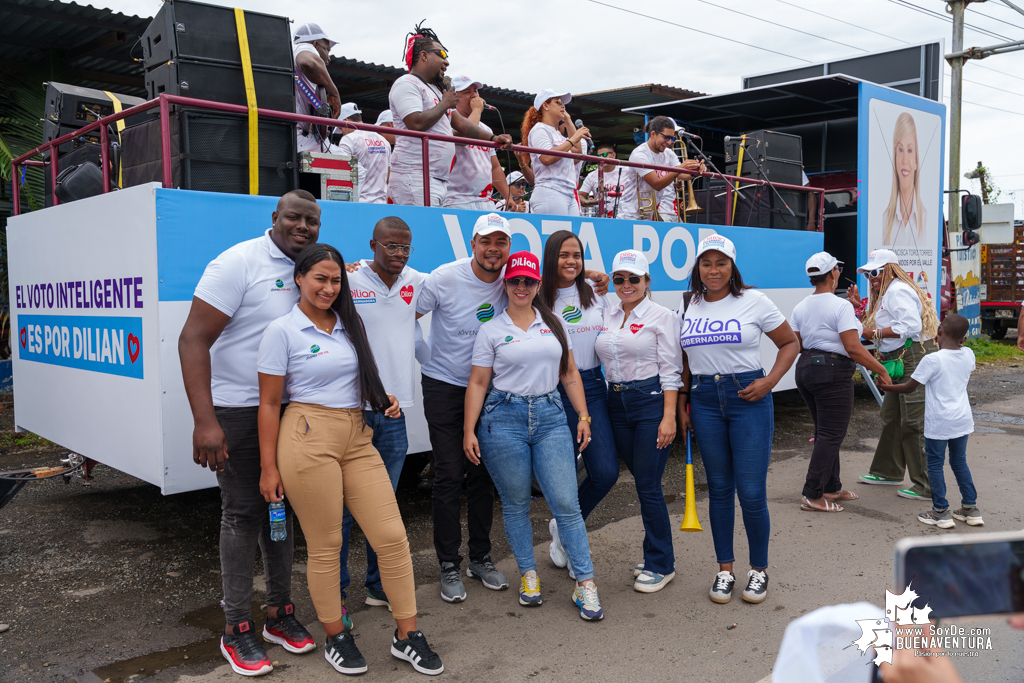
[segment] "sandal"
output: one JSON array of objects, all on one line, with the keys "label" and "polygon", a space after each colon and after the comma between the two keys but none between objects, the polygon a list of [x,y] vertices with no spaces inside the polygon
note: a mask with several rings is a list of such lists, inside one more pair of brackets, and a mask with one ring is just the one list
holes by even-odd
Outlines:
[{"label": "sandal", "polygon": [[[822,495],[830,500],[857,500],[860,496],[854,492],[844,489],[836,493],[826,493]],[[827,498],[830,496],[836,496],[833,498]]]},{"label": "sandal", "polygon": [[804,495],[800,507],[801,511],[828,512],[841,512],[844,508],[836,503],[826,500],[825,501],[825,508],[817,508],[811,505],[808,499]]}]

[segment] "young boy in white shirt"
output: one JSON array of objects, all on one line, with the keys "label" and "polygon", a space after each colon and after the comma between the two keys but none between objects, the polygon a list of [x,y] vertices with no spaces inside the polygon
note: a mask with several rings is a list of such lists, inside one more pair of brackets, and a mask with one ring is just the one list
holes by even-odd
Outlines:
[{"label": "young boy in white shirt", "polygon": [[[969,329],[968,320],[959,314],[948,314],[938,328],[936,339],[940,350],[923,358],[908,381],[900,385],[880,384],[880,390],[908,394],[921,385],[926,385],[924,431],[929,483],[931,490],[933,510],[918,515],[918,519],[923,523],[941,528],[953,528],[957,519],[973,526],[983,524],[983,518],[977,506],[977,493],[966,460],[967,437],[974,431],[973,417],[966,388],[971,374],[976,366],[973,350],[961,347]],[[943,469],[947,445],[949,450],[949,461],[962,496],[962,507],[951,512],[945,496],[946,490]]]}]

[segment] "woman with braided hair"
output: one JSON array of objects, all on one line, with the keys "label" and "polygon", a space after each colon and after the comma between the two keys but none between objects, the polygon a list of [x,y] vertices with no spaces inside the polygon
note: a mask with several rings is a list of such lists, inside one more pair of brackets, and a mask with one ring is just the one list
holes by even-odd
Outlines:
[{"label": "woman with braided hair", "polygon": [[[890,250],[878,249],[869,254],[868,263],[859,267],[858,272],[866,275],[871,284],[868,304],[863,319],[863,338],[874,341],[882,362],[901,359],[903,364],[902,375],[889,371],[894,381],[903,376],[909,377],[925,355],[936,350],[934,339],[938,325],[938,318],[934,304],[927,295],[900,266],[896,254]],[[881,410],[882,431],[868,474],[859,476],[863,483],[898,486],[902,484],[905,472],[909,473],[912,487],[896,491],[899,496],[914,500],[930,501],[930,493],[924,445],[925,386],[907,394],[886,393]]]},{"label": "woman with braided hair", "polygon": [[[447,51],[431,29],[418,25],[407,37],[403,57],[409,73],[398,78],[389,92],[389,103],[395,129],[419,131],[451,136],[458,136],[501,143],[504,149],[512,145],[512,138],[507,135],[495,135],[468,120],[455,109],[458,98],[454,89],[445,85],[445,72],[449,64]],[[398,135],[394,148],[388,188],[388,203],[424,206],[422,142],[414,137]],[[430,141],[429,146],[430,206],[443,206],[454,155],[454,142]]]}]

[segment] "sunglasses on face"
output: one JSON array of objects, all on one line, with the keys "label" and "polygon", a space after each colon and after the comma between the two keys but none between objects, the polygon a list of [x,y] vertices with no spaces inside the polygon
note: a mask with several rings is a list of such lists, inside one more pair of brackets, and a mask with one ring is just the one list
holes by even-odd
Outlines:
[{"label": "sunglasses on face", "polygon": [[520,189],[524,189],[527,187],[528,183],[525,181],[518,181],[513,183],[512,182],[512,187],[514,187]]},{"label": "sunglasses on face", "polygon": [[[632,284],[636,285],[642,282],[643,278],[639,276],[633,275],[628,277],[628,281]],[[616,276],[612,278],[612,282],[616,285],[621,285],[625,282],[627,278],[620,276]]]},{"label": "sunglasses on face", "polygon": [[433,53],[437,55],[443,59],[447,59],[448,55],[447,51],[443,49],[433,49],[424,51],[428,52]]},{"label": "sunglasses on face", "polygon": [[384,250],[388,255],[392,256],[396,255],[400,252],[405,255],[410,255],[415,250],[411,245],[393,244],[383,245]]},{"label": "sunglasses on face", "polygon": [[506,283],[510,284],[513,288],[517,288],[521,285],[528,287],[533,287],[539,284],[539,280],[524,276],[518,276],[506,279]]},{"label": "sunglasses on face", "polygon": [[659,133],[665,140],[667,142],[671,144],[675,141],[676,137],[675,135],[666,135],[663,133]]},{"label": "sunglasses on face", "polygon": [[597,155],[597,156],[604,157],[606,158],[612,156],[613,158],[614,153],[610,152],[602,152]]},{"label": "sunglasses on face", "polygon": [[885,268],[877,268],[867,272],[866,275],[871,278],[875,278],[882,274]]}]

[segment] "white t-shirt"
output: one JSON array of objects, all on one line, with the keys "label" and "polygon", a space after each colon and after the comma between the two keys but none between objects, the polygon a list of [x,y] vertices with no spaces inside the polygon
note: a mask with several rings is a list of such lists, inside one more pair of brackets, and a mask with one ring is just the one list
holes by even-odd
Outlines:
[{"label": "white t-shirt", "polygon": [[[493,368],[492,383],[495,389],[522,396],[543,395],[555,390],[559,382],[559,371],[562,348],[555,334],[543,321],[538,311],[535,320],[525,332],[514,324],[507,312],[502,312],[499,316],[482,325],[476,337],[473,348],[472,365]],[[572,349],[572,339],[567,335],[568,348]]]},{"label": "white t-shirt", "polygon": [[363,260],[358,271],[348,274],[349,285],[356,308],[363,322],[383,386],[387,392],[397,397],[402,408],[408,408],[414,405],[415,377],[416,306],[426,275],[406,266],[390,290],[371,268],[368,261]]},{"label": "white t-shirt", "polygon": [[674,312],[654,302],[647,297],[633,308],[623,324],[624,313],[620,301],[613,306],[603,309],[602,329],[598,333],[595,350],[602,363],[607,380],[616,383],[635,381],[659,377],[662,390],[675,390],[679,388],[682,360],[678,341],[678,320]]},{"label": "white t-shirt", "polygon": [[880,350],[884,352],[892,351],[903,347],[907,338],[920,343],[923,325],[921,318],[922,306],[920,298],[911,286],[903,281],[894,279],[882,297],[875,315],[875,329],[891,328],[901,338],[885,338],[881,341]]},{"label": "white t-shirt", "polygon": [[849,356],[839,336],[843,332],[855,330],[859,336],[864,328],[855,315],[852,304],[848,300],[828,293],[810,295],[796,305],[793,311],[791,324],[794,331],[799,333],[803,349],[815,349]]},{"label": "white t-shirt", "polygon": [[948,440],[974,432],[974,423],[967,388],[970,377],[976,366],[974,353],[970,348],[964,347],[957,350],[942,349],[924,356],[910,377],[926,387],[925,396],[925,417],[924,434],[927,439]]},{"label": "white t-shirt", "polygon": [[356,156],[358,163],[358,198],[360,203],[386,203],[388,171],[391,163],[391,146],[384,137],[374,132],[356,130],[344,136],[338,145],[339,153]]},{"label": "white t-shirt", "polygon": [[[492,157],[497,156],[494,148],[472,145],[456,145],[454,162],[451,169],[444,206],[450,206],[483,200],[489,201],[492,189]],[[482,123],[477,125],[489,134],[494,132],[486,125]]]},{"label": "white t-shirt", "polygon": [[573,286],[566,288],[558,288],[553,310],[564,322],[571,340],[575,361],[578,369],[583,370],[591,369],[601,364],[595,350],[597,337],[602,328],[603,316],[603,309],[616,305],[607,297],[594,294],[595,300],[589,308],[583,309],[577,288]]},{"label": "white t-shirt", "polygon": [[[629,172],[629,168],[617,167],[612,171],[604,174],[603,181],[605,196],[605,209],[607,218],[612,216],[617,196],[621,199],[622,187],[619,180]],[[580,195],[592,195],[595,200],[598,196],[599,187],[598,183],[599,173],[595,170],[586,177],[580,187]]]},{"label": "white t-shirt", "polygon": [[[436,86],[427,84],[415,75],[407,74],[398,78],[394,83],[389,94],[390,109],[394,118],[395,129],[408,130],[403,120],[408,115],[433,109],[440,101],[442,93]],[[422,143],[418,138],[406,136],[397,136],[392,161],[392,170],[398,174],[422,173]],[[454,154],[454,143],[434,141],[430,141],[430,175],[435,179],[448,180]],[[449,109],[427,132],[452,136],[451,111]]]},{"label": "white t-shirt", "polygon": [[[500,212],[505,212],[505,202],[504,198],[500,198],[495,204],[495,211]],[[525,211],[521,212],[514,212],[508,211],[511,213],[531,213],[530,204],[529,200],[523,200],[522,204],[525,204]]]},{"label": "white t-shirt", "polygon": [[260,373],[285,377],[285,389],[291,401],[324,406],[330,408],[356,408],[360,406],[359,368],[356,350],[348,337],[340,320],[336,318],[331,335],[319,329],[295,304],[291,312],[271,322],[264,332],[259,346],[256,370]]},{"label": "white t-shirt", "polygon": [[272,242],[269,228],[263,236],[240,243],[222,253],[207,266],[196,288],[194,295],[231,318],[210,351],[211,361],[211,386],[214,407],[251,407],[259,405],[259,396],[256,359],[263,332],[272,321],[288,313],[298,300],[299,290],[293,279],[294,262]]},{"label": "white t-shirt", "polygon": [[[576,191],[578,174],[573,160],[569,158],[561,158],[553,164],[547,166],[542,163],[539,155],[530,153],[531,161],[535,177],[535,187],[547,187],[569,196],[574,196]],[[554,128],[544,123],[537,123],[530,131],[528,137],[528,146],[541,149],[550,150],[566,142],[567,138]]]},{"label": "white t-shirt", "polygon": [[[657,193],[642,179],[649,173],[657,173],[659,177],[664,177],[668,172],[626,167],[623,169],[622,196],[619,203],[618,218],[635,219],[639,216],[639,208],[637,191],[638,185],[646,197],[650,197],[652,192],[659,203],[664,195],[665,189]],[[629,158],[631,162],[673,167],[679,164],[678,159],[670,147],[657,155],[646,142],[634,149]],[[673,187],[670,183],[667,189]]]},{"label": "white t-shirt", "polygon": [[467,386],[471,372],[473,344],[480,326],[505,309],[507,302],[504,288],[503,271],[494,283],[483,282],[473,273],[471,257],[440,266],[428,275],[423,285],[423,290],[416,304],[417,313],[426,314],[432,312],[429,339],[432,354],[429,362],[421,367],[422,374],[437,380],[461,387]]},{"label": "white t-shirt", "polygon": [[762,369],[760,346],[761,335],[776,329],[787,321],[776,305],[765,294],[749,288],[739,297],[730,294],[718,302],[692,301],[683,316],[683,302],[680,303],[680,340],[682,349],[686,354],[691,375],[734,374]]}]

